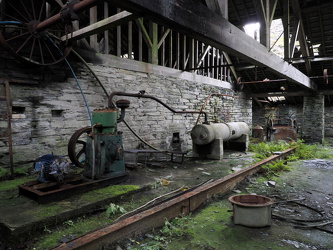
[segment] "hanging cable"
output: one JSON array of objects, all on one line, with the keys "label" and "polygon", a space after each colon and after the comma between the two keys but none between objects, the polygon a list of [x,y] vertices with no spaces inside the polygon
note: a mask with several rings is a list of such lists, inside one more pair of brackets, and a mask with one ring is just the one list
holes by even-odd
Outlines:
[{"label": "hanging cable", "polygon": [[84,64],[93,75],[96,79],[103,90],[106,96],[109,97],[109,95],[106,89],[98,77],[93,70],[88,64],[76,51],[72,49],[72,51]]},{"label": "hanging cable", "polygon": [[[73,69],[67,59],[65,57],[65,62],[66,62],[73,75],[79,89],[83,98],[87,111],[89,118],[91,126],[93,126],[92,118],[89,106],[84,93],[77,77]],[[48,36],[47,36],[48,38],[52,43],[59,51],[59,52],[62,56],[62,53],[59,48],[52,39]]]},{"label": "hanging cable", "polygon": [[21,22],[15,21],[0,21],[0,24],[23,24]]},{"label": "hanging cable", "polygon": [[72,73],[74,77],[78,87],[80,90],[82,96],[84,100],[87,111],[91,125],[92,127],[93,125],[92,118],[89,106],[84,93],[81,86],[75,73],[73,69],[66,58],[65,59],[65,60]]},{"label": "hanging cable", "polygon": [[[102,88],[106,96],[109,97],[109,95],[106,90],[106,89],[103,84],[93,70],[88,64],[76,51],[72,50],[74,53],[84,64],[93,75],[95,77],[99,84]],[[124,119],[123,121],[124,123],[127,127],[132,133],[138,139],[143,143],[148,146],[148,147],[157,151],[163,151],[156,148],[150,144],[138,135],[130,126]]]}]

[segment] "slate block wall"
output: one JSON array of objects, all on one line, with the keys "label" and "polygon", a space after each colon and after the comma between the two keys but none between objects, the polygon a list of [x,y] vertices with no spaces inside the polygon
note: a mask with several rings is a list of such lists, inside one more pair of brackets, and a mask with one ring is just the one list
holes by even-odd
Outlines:
[{"label": "slate block wall", "polygon": [[[72,134],[78,129],[90,125],[86,107],[76,81],[65,62],[60,63],[50,67],[39,68],[35,66],[27,66],[10,57],[6,52],[0,50],[0,78],[36,80],[41,82],[37,85],[21,84],[11,84],[11,95],[13,116],[12,123],[12,132],[14,144],[14,164],[22,164],[33,160],[45,154],[53,153],[57,155],[67,155],[67,144]],[[217,96],[210,98],[204,110],[209,113],[209,121],[243,121],[252,125],[252,111],[251,102],[241,93],[236,93],[217,81],[213,82],[210,78],[201,77],[199,81],[188,72],[187,80],[178,76],[185,74],[179,70],[167,69],[171,74],[160,73],[161,67],[157,67],[155,71],[135,70],[139,62],[112,57],[99,55],[99,60],[89,64],[91,68],[99,78],[108,92],[121,91],[132,93],[137,93],[141,90],[145,90],[147,94],[157,97],[175,110],[199,110],[209,94],[216,92],[229,95],[231,97]],[[125,120],[130,126],[142,139],[158,149],[167,150],[173,149],[186,151],[192,148],[190,133],[198,118],[198,114],[174,114],[153,100],[121,97],[117,99],[128,99],[132,105],[127,109]],[[97,81],[85,65],[74,58],[68,57],[91,110],[106,107],[108,99]],[[132,149],[141,147],[148,148],[121,122],[118,126],[118,130],[123,132],[124,144],[125,149]],[[6,166],[8,162],[8,149],[6,139],[0,139],[0,166]],[[173,143],[173,138],[176,134],[180,137],[180,143]],[[6,127],[2,122],[0,127]],[[106,59],[101,61],[101,57]],[[200,122],[204,121],[201,117]]]},{"label": "slate block wall", "polygon": [[303,125],[303,138],[306,142],[315,143],[322,143],[324,139],[325,123],[325,109],[324,96],[321,92],[313,96],[304,97],[303,114],[304,118]]},{"label": "slate block wall", "polygon": [[264,134],[266,134],[266,127],[268,119],[285,118],[287,118],[292,119],[297,121],[299,128],[299,139],[302,139],[302,133],[303,111],[303,106],[302,104],[299,104],[295,105],[283,105],[275,107],[273,106],[267,105],[263,107],[253,106],[253,128],[257,125],[261,126],[264,130]]},{"label": "slate block wall", "polygon": [[332,140],[333,136],[333,123],[332,106],[325,105],[323,92],[314,96],[304,97],[304,103],[296,105],[287,105],[276,107],[267,106],[264,108],[256,106],[253,107],[253,126],[259,125],[266,129],[265,125],[268,117],[281,117],[295,119],[297,120],[299,127],[299,138],[303,140],[308,143],[321,143],[325,140]]}]

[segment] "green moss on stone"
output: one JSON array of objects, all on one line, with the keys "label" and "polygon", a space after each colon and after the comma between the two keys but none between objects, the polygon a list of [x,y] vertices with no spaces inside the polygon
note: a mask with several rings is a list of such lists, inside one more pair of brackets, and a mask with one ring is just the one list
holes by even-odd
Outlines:
[{"label": "green moss on stone", "polygon": [[81,196],[80,200],[85,201],[93,202],[94,201],[98,201],[107,198],[115,197],[124,194],[134,191],[139,189],[139,186],[133,185],[113,185],[111,186],[91,191],[86,193]]},{"label": "green moss on stone", "polygon": [[17,189],[17,186],[25,183],[29,181],[35,180],[32,178],[34,177],[22,177],[24,178],[19,178],[12,180],[4,181],[0,182],[0,192],[5,191],[11,190],[13,189]]}]

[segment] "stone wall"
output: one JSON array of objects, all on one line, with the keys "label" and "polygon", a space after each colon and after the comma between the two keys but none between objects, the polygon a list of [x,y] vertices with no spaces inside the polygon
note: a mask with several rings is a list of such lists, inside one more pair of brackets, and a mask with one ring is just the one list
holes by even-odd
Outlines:
[{"label": "stone wall", "polygon": [[[14,146],[14,163],[19,164],[31,161],[42,155],[52,153],[59,155],[67,155],[67,144],[72,134],[78,129],[90,125],[89,118],[83,97],[75,79],[65,62],[48,67],[27,66],[13,59],[4,51],[0,51],[0,78],[5,78],[25,80],[37,80],[39,85],[21,84],[11,83],[11,98],[13,115],[12,124],[12,131]],[[243,95],[233,91],[229,83],[223,82],[181,71],[110,56],[96,55],[84,51],[85,58],[90,61],[90,67],[98,77],[108,93],[115,91],[122,91],[132,93],[137,93],[141,90],[145,90],[147,94],[157,97],[175,110],[200,110],[207,97],[214,92],[229,96],[214,96],[208,100],[204,111],[208,113],[210,121],[243,121],[252,125],[252,115],[251,100],[247,100]],[[191,144],[190,131],[197,121],[199,115],[189,114],[174,114],[153,100],[120,97],[131,101],[131,106],[127,110],[125,119],[131,128],[145,141],[153,146],[163,150],[172,149],[191,150]],[[83,63],[77,62],[75,58],[68,57],[91,111],[100,108],[107,106],[108,99],[96,79]],[[141,147],[143,143],[121,122],[117,129],[123,132],[125,148],[130,149]],[[0,166],[6,166],[8,162],[8,147],[5,139],[0,139]],[[172,138],[179,135],[180,143],[174,144]],[[0,127],[4,128],[6,124],[2,122]]]},{"label": "stone wall", "polygon": [[325,106],[325,126],[324,131],[325,135],[325,139],[329,139],[332,140],[333,138],[333,106]]},{"label": "stone wall", "polygon": [[303,112],[304,119],[303,122],[303,138],[306,142],[315,143],[322,143],[324,139],[325,117],[325,109],[324,96],[321,92],[313,96],[304,97]]},{"label": "stone wall", "polygon": [[266,129],[267,121],[268,119],[285,118],[287,118],[292,119],[297,121],[299,128],[299,132],[300,140],[302,137],[302,132],[303,110],[303,106],[304,105],[301,104],[297,105],[281,105],[276,107],[268,105],[267,105],[263,107],[254,106],[253,109],[253,126],[260,125],[258,126],[264,127],[263,128],[266,133]]},{"label": "stone wall", "polygon": [[253,106],[253,126],[259,125],[266,129],[266,124],[267,118],[272,117],[282,117],[296,119],[298,123],[299,127],[299,138],[311,143],[319,142],[320,143],[324,140],[333,140],[333,111],[332,113],[333,107],[331,106],[325,105],[324,100],[323,94],[318,94],[317,96],[305,97],[304,100],[304,104],[292,105],[287,105],[276,107],[267,106],[263,108],[264,107]]}]

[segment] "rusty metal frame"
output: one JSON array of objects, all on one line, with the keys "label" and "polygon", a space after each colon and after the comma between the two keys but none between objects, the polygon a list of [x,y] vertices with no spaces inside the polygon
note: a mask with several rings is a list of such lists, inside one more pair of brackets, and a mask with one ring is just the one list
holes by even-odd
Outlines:
[{"label": "rusty metal frame", "polygon": [[295,150],[295,148],[291,148],[277,155],[272,156],[236,173],[229,175],[225,177],[201,186],[191,191],[162,203],[158,205],[108,226],[84,235],[66,243],[64,243],[54,248],[58,250],[79,249],[99,249],[105,245],[114,243],[136,233],[143,233],[153,228],[162,226],[166,219],[170,220],[180,215],[187,214],[195,210],[209,198],[216,194],[223,194],[235,187],[241,181],[260,170],[261,166],[277,160],[281,160]]}]

